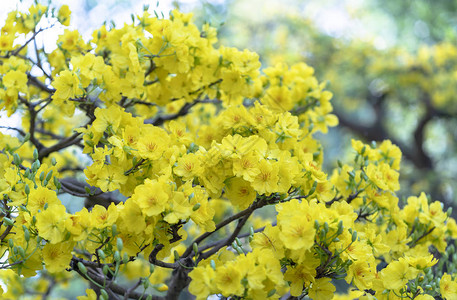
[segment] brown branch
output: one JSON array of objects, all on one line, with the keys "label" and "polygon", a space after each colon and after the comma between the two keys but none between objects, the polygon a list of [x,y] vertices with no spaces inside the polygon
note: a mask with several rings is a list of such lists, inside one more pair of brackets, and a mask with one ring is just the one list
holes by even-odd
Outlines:
[{"label": "brown branch", "polygon": [[204,253],[201,253],[198,259],[198,261],[200,261],[207,258],[216,253],[222,248],[231,244],[235,241],[236,238],[254,210],[252,210],[241,219],[237,225],[237,226],[231,236],[225,240],[224,240],[219,244],[214,247],[210,250]]},{"label": "brown branch", "polygon": [[28,81],[28,83],[37,87],[43,91],[48,92],[46,93],[52,94],[56,91],[54,88],[50,88],[44,83],[40,81],[40,80],[33,76],[29,73],[27,73]]},{"label": "brown branch", "polygon": [[190,255],[193,251],[193,245],[194,243],[199,244],[208,237],[227,225],[232,222],[243,217],[248,214],[250,215],[254,210],[258,208],[262,207],[267,204],[261,200],[257,201],[259,202],[254,202],[250,207],[224,220],[217,224],[215,230],[211,232],[207,232],[203,234],[196,238],[186,250],[181,257],[186,257]]},{"label": "brown branch", "polygon": [[47,147],[43,149],[39,150],[39,159],[40,161],[44,158],[48,156],[52,153],[61,150],[78,143],[83,139],[80,137],[78,137],[82,134],[77,132],[73,134],[73,135],[62,140],[50,147]]},{"label": "brown branch", "polygon": [[162,244],[157,244],[152,251],[149,256],[149,262],[152,264],[165,268],[176,269],[178,265],[178,263],[168,263],[161,261],[156,258],[157,254],[164,248],[164,245]]},{"label": "brown branch", "polygon": [[72,269],[78,273],[82,277],[95,282],[100,285],[105,287],[105,290],[109,290],[116,294],[121,295],[130,299],[146,299],[159,300],[163,300],[163,297],[141,293],[133,291],[129,291],[129,290],[117,284],[113,281],[109,280],[104,276],[99,275],[94,272],[91,272],[91,268],[88,268],[88,272],[85,274],[80,271],[75,263]]}]

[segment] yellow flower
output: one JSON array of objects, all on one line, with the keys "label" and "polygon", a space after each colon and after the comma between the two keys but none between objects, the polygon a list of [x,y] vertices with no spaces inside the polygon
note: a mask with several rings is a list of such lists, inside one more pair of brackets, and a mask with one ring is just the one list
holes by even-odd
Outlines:
[{"label": "yellow flower", "polygon": [[250,182],[254,181],[254,178],[258,175],[260,171],[258,167],[258,163],[260,156],[254,151],[250,151],[245,154],[240,156],[240,158],[234,159],[233,164],[233,171],[234,175],[241,177],[245,180]]},{"label": "yellow flower", "polygon": [[65,206],[60,204],[56,204],[50,206],[45,210],[37,214],[36,217],[37,221],[36,226],[37,227],[39,236],[40,236],[54,244],[60,242],[64,239],[65,235],[65,222],[68,216]]},{"label": "yellow flower", "polygon": [[27,75],[23,72],[19,70],[10,70],[3,76],[2,81],[3,85],[9,89],[7,90],[13,90],[15,94],[16,93],[18,92],[27,93],[28,89],[27,84]]},{"label": "yellow flower", "polygon": [[316,267],[320,264],[319,260],[314,259],[309,255],[306,256],[312,259],[308,260],[300,264],[293,266],[288,266],[286,271],[284,274],[284,279],[290,282],[290,295],[297,297],[301,295],[303,290],[304,286],[309,284],[315,280],[316,272]]},{"label": "yellow flower", "polygon": [[352,282],[357,288],[361,290],[370,289],[372,286],[372,282],[375,278],[374,267],[371,267],[369,263],[363,260],[355,260],[349,267],[347,273],[346,282],[350,283]]},{"label": "yellow flower", "polygon": [[214,281],[216,286],[223,296],[229,297],[227,296],[233,295],[242,296],[244,288],[241,282],[242,278],[242,274],[236,265],[232,263],[233,264],[226,264],[222,266],[218,266],[216,269],[216,277]]},{"label": "yellow flower", "polygon": [[183,177],[184,180],[191,180],[195,177],[201,176],[204,170],[201,164],[201,157],[200,157],[193,153],[190,153],[185,155],[178,159],[177,166],[173,170],[176,175]]},{"label": "yellow flower", "polygon": [[259,170],[259,174],[257,175],[252,183],[252,187],[260,194],[271,193],[275,192],[277,187],[279,178],[278,175],[278,168],[275,167],[272,162],[265,160],[261,160],[258,165]]},{"label": "yellow flower", "polygon": [[90,231],[91,225],[91,220],[89,211],[85,207],[81,210],[73,215],[69,216],[65,223],[66,228],[72,235],[74,241],[80,241],[86,239]]},{"label": "yellow flower", "polygon": [[135,188],[134,193],[131,198],[141,209],[146,216],[154,216],[158,215],[164,211],[168,202],[170,196],[166,191],[166,184],[159,182],[155,180],[146,179],[143,185],[140,185]]},{"label": "yellow flower", "polygon": [[71,12],[68,6],[69,5],[62,5],[59,10],[58,13],[57,17],[60,23],[65,26],[69,26],[70,24],[70,18]]},{"label": "yellow flower", "polygon": [[60,103],[64,101],[74,97],[82,92],[79,87],[80,82],[77,76],[72,72],[67,70],[63,70],[65,71],[60,72],[58,77],[53,81],[52,85],[56,88],[56,92],[53,94],[52,98]]},{"label": "yellow flower", "polygon": [[408,263],[405,259],[399,259],[401,260],[391,262],[387,267],[380,272],[380,275],[384,285],[384,287],[390,290],[399,290],[404,287],[408,281],[412,279],[417,275],[418,271],[415,269],[410,267]]},{"label": "yellow flower", "polygon": [[255,190],[251,187],[250,183],[238,177],[236,177],[229,180],[226,184],[226,191],[225,195],[233,204],[241,209],[245,209],[251,204],[253,203],[256,198],[256,194]]},{"label": "yellow flower", "polygon": [[107,209],[104,207],[100,205],[95,205],[92,210],[90,214],[91,222],[94,227],[97,228],[101,229],[113,225],[116,221],[118,217],[119,213],[117,207],[114,203],[110,203],[112,204]]},{"label": "yellow flower", "polygon": [[103,192],[114,191],[121,188],[121,185],[125,184],[127,180],[127,176],[124,175],[124,171],[121,167],[113,165],[103,165],[103,166],[97,175],[98,177],[96,184]]},{"label": "yellow flower", "polygon": [[453,281],[451,275],[445,273],[442,277],[440,281],[440,292],[442,297],[447,300],[457,300],[457,283],[454,279]]},{"label": "yellow flower", "polygon": [[165,221],[171,224],[175,224],[176,223],[180,220],[184,220],[188,218],[191,214],[192,210],[192,206],[190,203],[188,198],[184,196],[184,193],[180,192],[174,192],[171,200],[170,206],[171,212],[167,214],[164,218]]},{"label": "yellow flower", "polygon": [[170,139],[166,132],[162,129],[154,126],[148,127],[144,130],[147,130],[137,143],[138,153],[142,158],[147,159],[155,160],[161,158],[163,153],[169,145]]},{"label": "yellow flower", "polygon": [[46,244],[43,249],[42,254],[43,252],[43,260],[45,264],[46,268],[50,273],[54,273],[63,271],[69,264],[71,260],[74,243],[70,242],[61,242],[63,243],[51,244]]},{"label": "yellow flower", "polygon": [[39,210],[43,211],[46,204],[49,206],[56,205],[61,203],[57,196],[56,192],[40,186],[36,189],[32,189],[30,192],[28,201],[27,208],[32,214],[36,214]]},{"label": "yellow flower", "polygon": [[13,49],[13,44],[15,39],[15,35],[11,34],[8,35],[2,34],[0,36],[0,51],[9,51]]},{"label": "yellow flower", "polygon": [[201,266],[195,268],[189,273],[189,277],[192,279],[189,285],[189,292],[197,297],[197,300],[202,300],[207,299],[208,296],[213,293],[214,288],[214,284],[213,282],[216,276],[214,270],[207,264],[205,267]]},{"label": "yellow flower", "polygon": [[302,215],[294,215],[291,219],[281,223],[281,229],[280,240],[284,243],[285,247],[289,249],[296,250],[305,251],[311,248],[314,244],[314,240],[316,231],[314,227],[314,222],[308,221],[308,219]]},{"label": "yellow flower", "polygon": [[94,290],[90,289],[86,289],[86,292],[87,296],[79,296],[78,295],[77,300],[97,300],[97,295]]},{"label": "yellow flower", "polygon": [[322,278],[320,278],[315,280],[315,282],[313,282],[308,294],[311,299],[316,300],[323,300],[332,299],[333,295],[336,290],[335,286],[331,283],[331,279],[326,277]]}]

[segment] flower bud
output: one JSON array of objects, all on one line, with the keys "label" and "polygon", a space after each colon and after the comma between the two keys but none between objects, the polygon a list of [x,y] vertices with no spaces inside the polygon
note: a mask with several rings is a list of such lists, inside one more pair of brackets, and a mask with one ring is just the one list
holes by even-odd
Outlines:
[{"label": "flower bud", "polygon": [[79,262],[77,263],[78,269],[82,272],[80,273],[87,274],[87,269],[82,262]]},{"label": "flower bud", "polygon": [[122,251],[123,247],[123,243],[122,239],[118,237],[117,240],[117,241],[116,245],[118,250],[121,251]]}]

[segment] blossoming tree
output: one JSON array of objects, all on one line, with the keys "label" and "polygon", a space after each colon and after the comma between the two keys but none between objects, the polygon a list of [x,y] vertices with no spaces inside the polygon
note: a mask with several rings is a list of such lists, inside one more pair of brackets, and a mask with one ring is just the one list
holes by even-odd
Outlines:
[{"label": "blossoming tree", "polygon": [[[58,9],[36,4],[27,13],[16,11],[9,13],[0,38],[0,108],[9,115],[20,115],[23,123],[16,127],[1,126],[12,134],[0,134],[0,190],[2,195],[0,230],[0,276],[5,300],[33,295],[45,298],[77,277],[88,283],[86,293],[77,299],[177,299],[182,293],[204,300],[210,295],[234,299],[296,299],[308,296],[313,299],[332,299],[339,280],[350,285],[340,299],[432,299],[437,296],[455,300],[457,285],[454,275],[457,258],[452,238],[457,236],[456,222],[438,201],[433,201],[423,194],[402,200],[397,197],[401,150],[388,140],[370,146],[353,140],[354,160],[352,164],[341,164],[328,175],[322,170],[323,150],[315,135],[339,123],[332,113],[331,94],[313,75],[314,70],[304,63],[288,66],[282,64],[261,68],[257,53],[218,46],[216,30],[206,23],[200,30],[192,22],[192,15],[173,11],[168,19],[150,14],[147,9],[121,28],[103,26],[95,30],[90,41],[83,40],[78,31],[65,30],[57,41],[57,48],[49,53],[37,45],[36,36],[47,34],[40,19],[47,18],[52,26],[69,26],[70,12],[66,5]],[[70,194],[73,202],[84,201],[84,208],[71,214],[61,200]],[[15,42],[25,36],[24,43]]]}]

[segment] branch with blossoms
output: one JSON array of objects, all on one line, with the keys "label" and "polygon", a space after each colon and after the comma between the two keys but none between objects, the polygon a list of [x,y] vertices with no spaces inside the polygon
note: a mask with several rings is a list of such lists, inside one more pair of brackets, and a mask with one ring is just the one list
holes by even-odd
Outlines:
[{"label": "branch with blossoms", "polygon": [[[401,150],[389,141],[371,145],[353,140],[354,161],[350,164],[341,164],[328,175],[323,169],[323,148],[316,134],[337,125],[338,119],[332,114],[331,95],[314,77],[312,68],[301,62],[292,66],[282,65],[261,69],[258,55],[247,50],[214,46],[217,40],[216,30],[207,24],[200,29],[191,22],[191,15],[174,10],[169,19],[154,17],[146,11],[121,28],[103,26],[93,32],[91,41],[85,41],[76,30],[65,29],[51,52],[39,47],[35,39],[41,18],[53,18],[66,27],[71,16],[67,6],[63,6],[57,11],[36,3],[27,13],[13,12],[9,16],[0,41],[1,62],[0,109],[22,117],[22,126],[5,126],[13,135],[0,135],[0,162],[4,169],[0,174],[0,244],[2,248],[0,280],[17,282],[26,293],[38,293],[44,297],[61,288],[63,280],[80,280],[88,289],[79,299],[176,299],[187,293],[201,299],[210,297],[245,299],[318,298],[323,294],[331,298],[336,289],[332,282],[344,279],[360,297],[394,295],[402,297],[439,296],[438,285],[456,283],[442,270],[453,270],[453,261],[436,266],[435,253],[448,257],[456,250],[447,245],[457,233],[455,222],[441,206],[422,195],[410,197],[402,204],[398,196]],[[50,283],[39,292],[30,289],[37,277]],[[19,288],[6,291],[4,297],[13,299],[20,297]],[[15,38],[23,34],[27,43],[15,47]],[[436,288],[423,290],[418,283]]]}]

